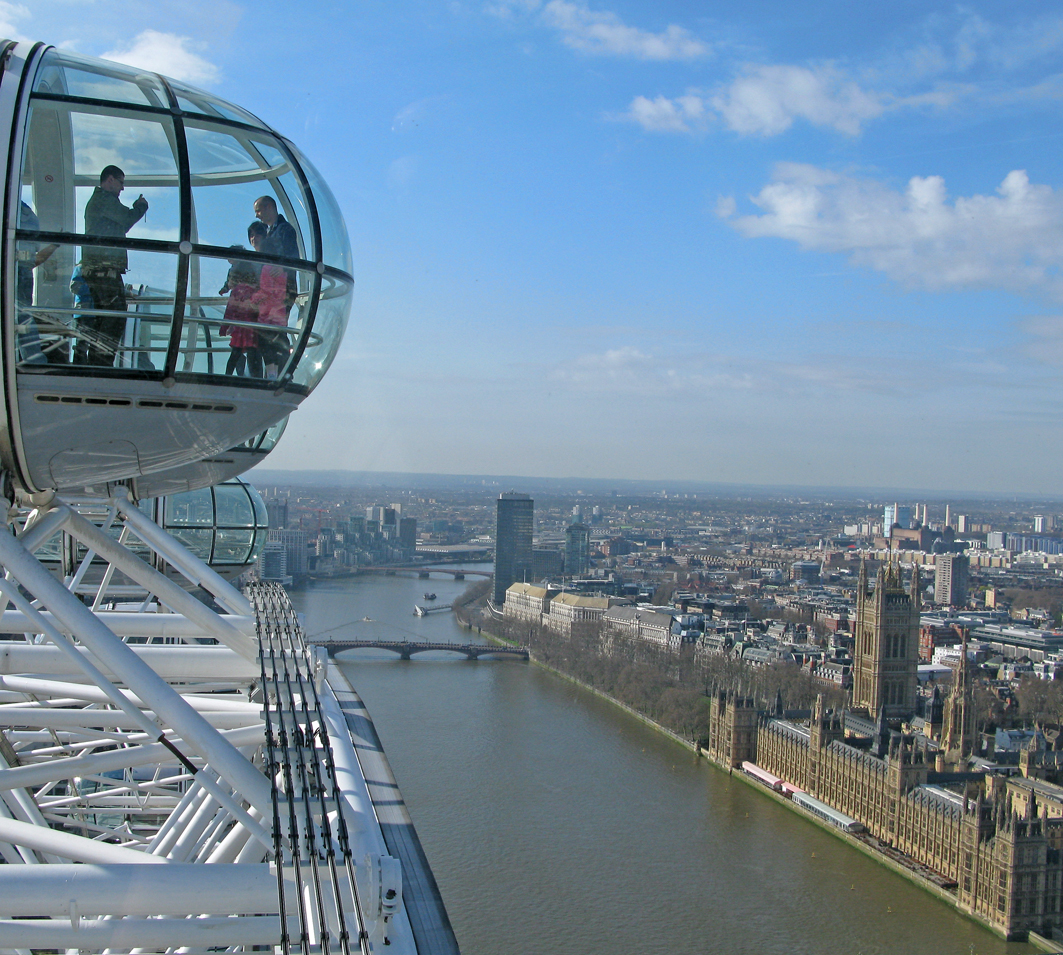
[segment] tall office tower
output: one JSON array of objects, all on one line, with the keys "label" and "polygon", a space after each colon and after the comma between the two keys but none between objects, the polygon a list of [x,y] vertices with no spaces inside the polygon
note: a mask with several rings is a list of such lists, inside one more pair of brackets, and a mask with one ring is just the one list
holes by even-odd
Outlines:
[{"label": "tall office tower", "polygon": [[268,522],[270,528],[279,529],[286,528],[288,524],[288,498],[280,499],[274,498],[266,502]]},{"label": "tall office tower", "polygon": [[874,718],[882,711],[887,720],[902,720],[915,713],[921,599],[918,567],[913,567],[911,593],[904,591],[900,567],[892,563],[879,569],[874,591],[869,593],[866,566],[862,564],[858,583],[856,616],[852,698],[854,707],[865,707]]},{"label": "tall office tower", "polygon": [[964,534],[968,533],[969,525],[969,518],[965,515],[957,515],[956,522],[956,529],[958,533]]},{"label": "tall office tower", "polygon": [[566,529],[565,572],[566,576],[579,576],[585,574],[590,568],[590,530],[584,523],[574,523]]},{"label": "tall office tower", "polygon": [[382,524],[384,519],[384,510],[383,506],[373,505],[366,507],[365,514],[367,521],[375,521],[378,526]]},{"label": "tall office tower", "polygon": [[582,505],[577,504],[573,506],[571,514],[573,524],[581,523],[583,519],[582,509]]},{"label": "tall office tower", "polygon": [[398,523],[398,535],[400,547],[412,553],[416,548],[417,536],[417,519],[412,517],[400,517]]},{"label": "tall office tower", "polygon": [[891,528],[895,524],[906,530],[910,528],[912,521],[912,507],[909,505],[900,505],[896,503],[884,506],[883,527],[883,537],[889,537]]},{"label": "tall office tower", "polygon": [[969,558],[964,554],[939,554],[936,559],[934,602],[940,605],[962,607],[966,605],[968,596],[968,584]]},{"label": "tall office tower", "polygon": [[504,603],[506,591],[511,584],[531,579],[533,564],[532,541],[534,502],[528,495],[515,492],[501,493],[497,502],[496,523],[496,541],[493,601],[497,607]]},{"label": "tall office tower", "polygon": [[951,507],[947,504],[945,508],[945,519],[944,523],[945,527],[952,526],[951,513]]},{"label": "tall office tower", "polygon": [[268,533],[268,540],[282,542],[286,549],[286,569],[288,574],[294,577],[304,576],[308,570],[308,547],[307,532],[291,529],[270,529]]},{"label": "tall office tower", "polygon": [[1052,516],[1036,515],[1034,519],[1034,533],[1050,533],[1054,528],[1054,520]]}]

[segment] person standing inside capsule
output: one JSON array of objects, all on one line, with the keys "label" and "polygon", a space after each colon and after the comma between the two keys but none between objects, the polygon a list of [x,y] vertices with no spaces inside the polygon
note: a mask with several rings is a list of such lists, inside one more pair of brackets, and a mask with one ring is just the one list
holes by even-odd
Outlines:
[{"label": "person standing inside capsule", "polygon": [[272,196],[264,195],[254,202],[254,216],[267,227],[267,235],[270,252],[288,258],[299,258],[298,242],[296,230],[278,211],[276,201]]},{"label": "person standing inside capsule", "polygon": [[[124,188],[125,174],[118,166],[108,165],[101,172],[99,185],[95,188],[85,207],[85,231],[87,235],[109,238],[124,238],[133,225],[144,216],[148,208],[148,201],[141,194],[129,208],[122,204],[119,197]],[[94,310],[113,313],[124,313],[127,309],[124,275],[128,268],[127,249],[86,246],[82,249],[81,273],[91,292]],[[76,364],[112,366],[124,332],[126,319],[122,314],[82,315],[78,321],[78,340],[74,358]]]}]

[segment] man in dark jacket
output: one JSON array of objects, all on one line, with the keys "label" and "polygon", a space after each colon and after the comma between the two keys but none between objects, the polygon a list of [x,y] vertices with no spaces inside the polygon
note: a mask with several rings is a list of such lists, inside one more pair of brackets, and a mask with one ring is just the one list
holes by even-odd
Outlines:
[{"label": "man in dark jacket", "polygon": [[[111,366],[125,330],[125,314],[127,305],[123,276],[129,267],[126,248],[108,248],[85,245],[82,250],[81,273],[90,290],[95,310],[116,314],[82,315],[77,322],[79,334],[74,363]],[[148,208],[148,201],[141,194],[131,208],[122,204],[119,197],[124,188],[125,174],[118,166],[107,165],[100,174],[100,184],[94,190],[85,208],[85,231],[87,235],[123,239],[133,225],[143,217]]]},{"label": "man in dark jacket", "polygon": [[254,216],[267,227],[267,236],[270,253],[288,258],[301,258],[298,247],[298,240],[295,228],[278,211],[276,201],[273,197],[266,195],[256,200],[254,204]]}]

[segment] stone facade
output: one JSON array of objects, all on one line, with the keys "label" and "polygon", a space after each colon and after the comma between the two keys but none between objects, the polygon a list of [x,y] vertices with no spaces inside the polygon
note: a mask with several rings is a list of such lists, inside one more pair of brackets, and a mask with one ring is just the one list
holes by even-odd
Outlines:
[{"label": "stone facade", "polygon": [[844,714],[825,712],[821,700],[809,718],[798,720],[755,708],[752,700],[740,694],[715,693],[711,702],[709,740],[703,751],[721,766],[737,769],[746,759],[866,826],[868,836],[938,874],[937,882],[955,890],[955,905],[1007,938],[1021,938],[1031,930],[1046,935],[1063,928],[1063,787],[1039,780],[969,773],[936,772],[928,743],[890,731],[882,720],[873,738],[857,737],[846,729]]}]

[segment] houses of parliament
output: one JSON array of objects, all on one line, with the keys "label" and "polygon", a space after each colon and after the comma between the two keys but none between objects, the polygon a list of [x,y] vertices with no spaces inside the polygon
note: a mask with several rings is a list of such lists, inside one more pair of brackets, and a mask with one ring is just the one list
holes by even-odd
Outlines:
[{"label": "houses of parliament", "polygon": [[1046,937],[1063,928],[1063,785],[1063,754],[1033,747],[1021,753],[1018,766],[996,764],[975,754],[976,732],[966,646],[950,693],[943,698],[937,690],[917,718],[919,580],[917,567],[909,591],[905,590],[898,565],[883,565],[872,588],[863,567],[858,582],[851,708],[831,713],[819,699],[811,712],[786,712],[781,705],[761,706],[739,691],[713,691],[707,756],[733,770],[750,765],[785,782],[782,790],[824,804],[835,821],[848,817],[850,830],[864,828],[868,837],[939,875],[934,882],[953,891],[956,906],[1008,939],[1022,939],[1031,931]]}]

